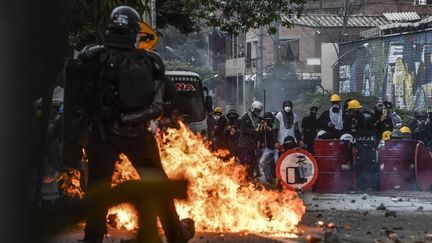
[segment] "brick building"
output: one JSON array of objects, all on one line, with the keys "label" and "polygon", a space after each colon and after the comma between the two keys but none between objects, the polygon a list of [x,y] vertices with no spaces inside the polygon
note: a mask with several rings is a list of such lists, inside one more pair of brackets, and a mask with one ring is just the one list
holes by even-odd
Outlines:
[{"label": "brick building", "polygon": [[[278,35],[270,36],[264,29],[262,47],[262,64],[263,68],[279,63],[289,63],[296,71],[300,82],[307,82],[313,80],[320,80],[323,87],[331,92],[337,92],[339,87],[335,77],[338,70],[334,70],[333,65],[344,52],[339,52],[339,41],[350,42],[362,39],[359,34],[376,27],[399,22],[417,21],[431,12],[432,6],[428,1],[382,0],[317,0],[306,3],[304,14],[299,18],[287,18],[283,20],[293,23],[292,28],[287,28],[280,25]],[[247,108],[256,95],[257,79],[257,72],[260,73],[259,67],[260,53],[260,30],[253,30],[239,37],[225,36],[225,60],[220,59],[215,70],[221,80],[216,92],[217,100],[216,104],[226,109],[235,108],[241,113]],[[344,25],[347,29],[344,36]],[[265,75],[264,69],[261,75]],[[387,15],[382,12],[389,12]]]}]

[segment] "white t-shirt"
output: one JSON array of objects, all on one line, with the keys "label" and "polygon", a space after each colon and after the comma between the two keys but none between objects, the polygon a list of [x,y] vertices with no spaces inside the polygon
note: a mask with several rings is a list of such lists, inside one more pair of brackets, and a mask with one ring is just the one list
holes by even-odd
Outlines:
[{"label": "white t-shirt", "polygon": [[288,136],[292,136],[295,140],[297,144],[298,141],[296,140],[295,133],[295,125],[298,121],[297,115],[294,112],[294,118],[293,125],[288,129],[285,128],[284,124],[284,120],[282,112],[278,112],[275,118],[278,119],[279,123],[279,125],[277,137],[278,142],[281,146],[284,142],[284,139]]}]

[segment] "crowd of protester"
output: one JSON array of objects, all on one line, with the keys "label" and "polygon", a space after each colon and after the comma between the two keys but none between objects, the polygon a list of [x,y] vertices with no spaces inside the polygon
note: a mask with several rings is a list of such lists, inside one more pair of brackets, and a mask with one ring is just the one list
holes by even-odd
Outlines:
[{"label": "crowd of protester", "polygon": [[348,139],[355,143],[355,138],[367,134],[373,134],[375,146],[379,148],[386,139],[413,139],[432,147],[432,129],[430,113],[423,108],[419,108],[414,111],[414,118],[405,124],[395,110],[391,102],[378,100],[372,111],[362,105],[358,100],[350,99],[343,101],[339,95],[335,94],[330,97],[329,107],[318,115],[320,109],[315,106],[310,107],[309,114],[300,120],[298,115],[293,112],[293,101],[287,100],[281,104],[281,110],[277,112],[263,112],[263,104],[259,101],[254,101],[249,109],[241,116],[234,110],[230,110],[224,115],[222,108],[216,107],[212,115],[208,118],[209,126],[209,139],[212,145],[212,149],[227,149],[237,158],[238,162],[248,166],[248,176],[264,183],[275,184],[275,168],[278,157],[286,150],[297,147],[301,147],[313,154],[314,139]]}]

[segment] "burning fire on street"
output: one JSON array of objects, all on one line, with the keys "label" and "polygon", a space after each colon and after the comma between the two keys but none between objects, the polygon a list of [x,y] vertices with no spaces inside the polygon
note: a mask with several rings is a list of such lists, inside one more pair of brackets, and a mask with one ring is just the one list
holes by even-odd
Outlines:
[{"label": "burning fire on street", "polygon": [[[259,233],[278,235],[293,232],[305,212],[305,207],[301,199],[297,196],[296,192],[285,190],[281,192],[273,190],[259,189],[253,184],[246,180],[246,168],[236,164],[233,157],[228,161],[221,160],[219,156],[225,155],[226,151],[221,151],[213,154],[207,147],[206,142],[202,137],[191,132],[183,123],[179,130],[169,129],[167,133],[158,137],[158,141],[163,165],[168,176],[172,179],[186,178],[189,182],[188,195],[188,200],[176,200],[176,208],[181,218],[192,218],[196,223],[196,230],[203,232],[236,232]],[[113,184],[132,179],[139,179],[138,174],[123,154],[117,166],[117,170],[113,177]],[[123,226],[129,229],[137,226],[136,218],[133,213],[126,214],[122,211],[131,211],[127,204],[123,207],[111,208],[109,214],[130,215],[130,220],[122,220],[129,226]],[[121,227],[121,223],[117,226]]]},{"label": "burning fire on street", "polygon": [[[202,232],[247,233],[256,233],[277,236],[292,236],[305,211],[305,207],[302,201],[294,191],[285,190],[281,191],[265,189],[257,186],[246,179],[246,168],[235,163],[235,159],[231,158],[227,161],[221,158],[227,156],[227,151],[211,152],[205,139],[199,135],[193,133],[182,123],[180,129],[168,129],[167,133],[158,135],[158,142],[163,166],[170,179],[187,179],[189,183],[187,200],[179,200],[175,202],[180,218],[192,218],[195,222],[196,230]],[[107,219],[110,224],[118,228],[123,227],[130,230],[138,228],[137,213],[132,205],[125,203],[110,208]],[[126,180],[140,180],[139,175],[125,155],[121,155],[116,167],[112,180],[112,187]]]}]

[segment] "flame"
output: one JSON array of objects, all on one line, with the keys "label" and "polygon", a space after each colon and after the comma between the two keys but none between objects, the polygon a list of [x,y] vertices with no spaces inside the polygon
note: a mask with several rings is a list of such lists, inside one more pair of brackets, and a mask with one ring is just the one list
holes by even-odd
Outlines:
[{"label": "flame", "polygon": [[[71,169],[67,171],[62,173],[56,180],[58,184],[58,188],[61,193],[69,197],[82,199],[84,194],[83,190],[82,192],[80,181],[81,177],[79,170]],[[44,180],[48,181],[48,178]]]},{"label": "flame", "polygon": [[286,190],[282,192],[258,188],[246,180],[246,168],[236,164],[233,157],[228,161],[222,160],[208,149],[202,137],[191,132],[185,125],[181,124],[180,130],[168,129],[166,134],[159,136],[158,140],[164,169],[171,179],[186,178],[190,182],[187,201],[176,201],[176,208],[181,218],[191,218],[195,220],[197,231],[212,232],[237,232],[266,233],[273,234],[290,232],[294,231],[302,216],[305,212],[305,207],[302,201],[295,192]]},{"label": "flame", "polygon": [[[137,212],[133,205],[129,203],[124,203],[110,208],[108,212],[108,222],[113,226],[119,229],[123,227],[129,230],[137,229],[138,225],[138,221]],[[130,180],[140,180],[140,177],[138,173],[126,156],[125,154],[120,154],[118,162],[116,161],[114,172],[112,178],[112,182],[111,186],[114,187],[119,184],[125,181]],[[115,222],[109,222],[113,220]]]},{"label": "flame", "polygon": [[109,209],[108,216],[108,223],[113,226],[119,229],[123,227],[128,230],[133,230],[137,228],[137,224],[138,220],[137,213],[136,209],[130,204],[128,203],[123,203]]},{"label": "flame", "polygon": [[[185,125],[181,124],[179,129],[168,129],[166,133],[158,135],[158,142],[163,166],[170,179],[189,179],[188,200],[176,200],[176,207],[180,218],[192,218],[195,222],[196,231],[205,232],[239,232],[243,234],[256,233],[291,237],[306,210],[302,201],[294,191],[285,190],[281,191],[269,190],[258,187],[246,179],[246,168],[235,163],[235,159],[231,158],[227,161],[220,158],[227,156],[227,151],[219,150],[213,153],[208,148],[208,144],[204,138],[191,132]],[[132,205],[125,203],[109,209],[108,219],[114,214],[115,226],[119,228],[123,227],[129,230],[137,229],[137,213]],[[122,154],[116,165],[115,173],[112,178],[112,187],[126,180],[140,180],[139,175],[126,156]]]}]

